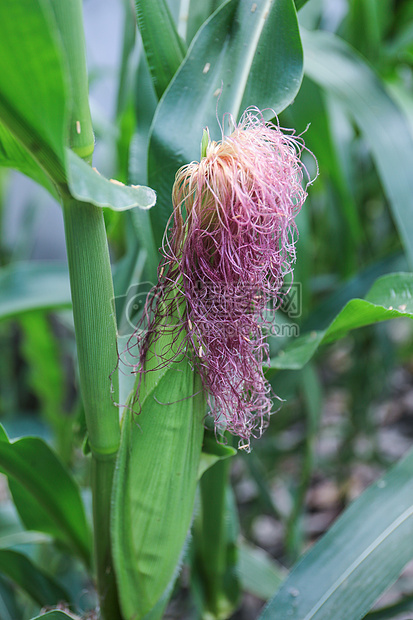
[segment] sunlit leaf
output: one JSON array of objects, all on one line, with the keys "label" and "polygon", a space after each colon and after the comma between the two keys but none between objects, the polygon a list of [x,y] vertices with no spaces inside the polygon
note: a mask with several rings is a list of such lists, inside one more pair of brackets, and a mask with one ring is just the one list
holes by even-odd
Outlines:
[{"label": "sunlit leaf", "polygon": [[355,299],[350,301],[336,317],[326,330],[314,331],[302,335],[297,338],[275,357],[271,359],[271,368],[278,369],[295,369],[302,368],[311,358],[321,344],[334,341],[346,335],[350,330],[394,318],[405,317],[413,318],[413,275],[408,273],[401,273],[384,276],[376,281],[364,300]]}]

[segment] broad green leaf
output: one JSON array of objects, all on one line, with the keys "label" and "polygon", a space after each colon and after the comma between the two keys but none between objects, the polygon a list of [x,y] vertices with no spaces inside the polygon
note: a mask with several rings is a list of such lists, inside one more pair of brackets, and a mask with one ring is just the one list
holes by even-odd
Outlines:
[{"label": "broad green leaf", "polygon": [[38,567],[36,567],[28,557],[16,551],[8,549],[0,549],[0,572],[5,575],[13,581],[41,606],[50,606],[58,604],[60,602],[69,600],[68,593],[57,582]]},{"label": "broad green leaf", "polygon": [[329,620],[337,617],[338,610],[341,618],[361,620],[383,591],[395,580],[405,565],[413,556],[413,451],[381,479],[366,490],[342,515],[319,542],[298,562],[261,616],[259,620]]},{"label": "broad green leaf", "polygon": [[[200,158],[200,145],[203,129],[208,125],[212,139],[222,139],[217,119],[224,113],[231,113],[237,122],[246,107],[272,108],[278,113],[290,103],[298,91],[302,77],[302,50],[293,0],[258,0],[252,4],[249,0],[229,0],[218,9],[197,33],[185,59],[161,100],[154,118],[150,139],[148,163],[148,182],[158,192],[158,207],[150,213],[156,242],[160,246],[165,226],[171,213],[171,190],[176,172],[180,166]],[[272,111],[266,111],[267,118],[273,117]]]},{"label": "broad green leaf", "polygon": [[13,442],[9,441],[4,429],[0,425],[0,471],[7,475],[14,501],[20,517],[26,528],[45,532],[65,542],[88,564],[90,560],[90,536],[78,487],[70,475],[46,443],[37,437],[25,437]]},{"label": "broad green leaf", "polygon": [[407,271],[408,267],[405,254],[401,251],[377,261],[355,274],[352,278],[345,282],[340,284],[330,295],[317,304],[305,320],[302,327],[303,331],[315,329],[324,329],[335,317],[347,302],[354,298],[363,298],[378,278],[390,273]]},{"label": "broad green leaf", "polygon": [[157,95],[160,98],[179,67],[186,53],[186,46],[177,33],[176,28],[167,4],[164,0],[136,0],[137,19],[149,67]]},{"label": "broad green leaf", "polygon": [[384,276],[376,281],[364,300],[356,299],[351,300],[335,318],[327,329],[304,334],[297,338],[275,357],[271,359],[271,369],[300,369],[311,359],[321,344],[334,341],[344,336],[350,330],[394,318],[405,317],[413,318],[413,274],[405,273],[399,273]]},{"label": "broad green leaf", "polygon": [[151,188],[144,186],[126,186],[119,182],[114,180],[109,180],[105,178],[87,164],[78,156],[73,151],[68,151],[69,171],[69,185],[72,196],[79,200],[93,204],[99,207],[108,207],[117,211],[121,211],[137,207],[145,210],[150,208],[156,203],[156,194]]},{"label": "broad green leaf", "polygon": [[38,262],[24,262],[12,264],[6,267],[0,268],[0,319],[8,318],[28,311],[42,309],[41,310],[71,308],[71,302],[69,276],[67,265],[60,263]]},{"label": "broad green leaf", "polygon": [[411,265],[413,265],[413,213],[411,203],[411,197],[413,193],[413,176],[411,172],[411,163],[413,159],[413,140],[408,121],[386,91],[384,85],[365,61],[350,47],[343,41],[331,34],[323,32],[306,32],[302,32],[305,54],[305,72],[317,84],[333,93],[348,109],[369,145],[385,191],[389,200],[393,215],[398,231]]},{"label": "broad green leaf", "polygon": [[[17,0],[8,7],[3,2],[0,7],[0,120],[4,123],[6,131],[0,130],[0,163],[15,167],[40,182],[55,195],[53,188],[39,165],[44,169],[50,179],[59,184],[64,191],[68,184],[71,195],[78,200],[118,210],[129,209],[138,206],[146,210],[155,204],[156,196],[149,187],[129,187],[113,183],[100,176],[76,155],[64,148],[67,143],[66,118],[66,77],[63,70],[62,51],[54,19],[48,0]],[[18,139],[28,152],[18,145],[14,138]]]},{"label": "broad green leaf", "polygon": [[66,123],[65,79],[62,64],[62,57],[49,5],[43,0],[16,0],[12,3],[0,2],[0,118],[8,128],[22,143],[45,169],[54,175],[56,179],[63,180],[64,175]]},{"label": "broad green leaf", "polygon": [[177,574],[184,544],[191,522],[202,441],[204,412],[203,399],[200,394],[194,396],[200,388],[194,381],[194,375],[189,362],[185,359],[169,368],[146,373],[140,392],[139,415],[134,414],[127,407],[124,416],[121,442],[114,481],[112,525],[113,556],[122,611],[126,620],[137,618],[160,618]]},{"label": "broad green leaf", "polygon": [[242,584],[243,590],[252,594],[263,600],[269,599],[273,594],[275,589],[279,588],[287,575],[287,570],[279,564],[267,553],[263,550],[250,544],[241,539],[238,546],[239,562],[239,571]]}]

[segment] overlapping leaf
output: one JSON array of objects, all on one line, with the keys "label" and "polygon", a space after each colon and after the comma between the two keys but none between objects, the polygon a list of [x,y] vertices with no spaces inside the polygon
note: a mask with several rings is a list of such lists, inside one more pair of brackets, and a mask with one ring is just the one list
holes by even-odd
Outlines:
[{"label": "overlapping leaf", "polygon": [[[208,126],[212,137],[220,140],[221,134],[217,118],[228,112],[237,120],[246,108],[253,105],[262,109],[271,107],[278,113],[292,101],[300,86],[302,75],[302,52],[295,10],[292,0],[259,0],[253,4],[248,0],[229,0],[220,7],[199,31],[193,41],[185,59],[161,100],[154,119],[149,147],[148,182],[158,192],[158,206],[151,216],[156,242],[160,245],[164,229],[171,211],[170,195],[175,173],[179,167],[199,157],[203,127]],[[267,112],[268,117],[274,116],[272,112]]]},{"label": "overlapping leaf", "polygon": [[53,186],[58,185],[61,191],[69,191],[75,199],[119,210],[129,209],[136,206],[147,209],[155,203],[156,197],[151,189],[143,187],[127,187],[110,182],[94,172],[74,153],[66,151],[67,141],[67,86],[68,78],[54,18],[47,0],[17,0],[11,4],[2,3],[0,7],[0,121],[5,125],[0,127],[0,164],[15,168],[27,174],[44,185],[55,197],[57,193]]}]

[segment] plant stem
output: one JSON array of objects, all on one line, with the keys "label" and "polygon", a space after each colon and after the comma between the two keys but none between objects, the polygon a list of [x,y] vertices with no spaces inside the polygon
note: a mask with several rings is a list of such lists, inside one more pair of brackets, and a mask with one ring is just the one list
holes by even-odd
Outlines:
[{"label": "plant stem", "polygon": [[103,620],[116,620],[121,617],[117,601],[115,576],[112,567],[110,536],[110,503],[114,468],[120,440],[119,415],[114,404],[118,397],[118,379],[115,371],[117,364],[116,328],[113,301],[113,288],[107,241],[102,210],[90,204],[78,202],[72,199],[66,199],[63,204],[66,237],[81,387],[92,458],[92,483],[95,555],[101,613]]},{"label": "plant stem", "polygon": [[[110,531],[110,518],[112,483],[120,437],[119,416],[115,404],[118,400],[117,351],[117,333],[113,300],[114,294],[106,232],[102,210],[94,205],[75,201],[63,190],[62,198],[79,368],[80,384],[92,457],[92,481],[94,540],[94,549],[100,607],[100,615],[103,620],[121,620],[114,572],[112,566]],[[70,83],[70,114],[68,120],[68,135],[70,147],[87,162],[91,162],[94,146],[94,139],[89,106],[82,8],[82,0],[52,0],[51,4],[65,53]]]},{"label": "plant stem", "polygon": [[200,485],[202,508],[202,521],[199,533],[199,562],[208,617],[217,618],[227,617],[232,607],[226,595],[224,580],[227,568],[226,492],[229,478],[231,459],[224,459],[216,463],[204,473],[200,481]]}]

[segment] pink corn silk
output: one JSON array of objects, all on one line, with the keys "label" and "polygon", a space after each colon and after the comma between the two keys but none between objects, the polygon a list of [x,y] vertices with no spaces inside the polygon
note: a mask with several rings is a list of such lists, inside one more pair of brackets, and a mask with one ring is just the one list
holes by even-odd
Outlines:
[{"label": "pink corn silk", "polygon": [[[251,437],[261,436],[272,410],[272,390],[264,375],[263,366],[269,363],[269,349],[262,328],[269,325],[268,308],[277,309],[281,300],[280,292],[285,275],[291,272],[295,257],[296,226],[294,221],[307,195],[303,185],[303,172],[310,184],[309,176],[300,159],[304,146],[302,138],[286,133],[276,125],[266,122],[256,108],[247,110],[231,135],[220,142],[208,142],[205,158],[182,167],[177,173],[172,193],[174,210],[163,243],[163,258],[158,273],[159,281],[148,300],[145,312],[146,329],[134,334],[138,341],[140,361],[135,368],[136,372],[145,373],[148,357],[152,357],[151,368],[157,369],[189,354],[201,377],[217,432],[226,430],[239,437],[243,447],[249,448]],[[167,332],[173,343],[167,350],[163,347],[154,354],[155,344]]]}]

